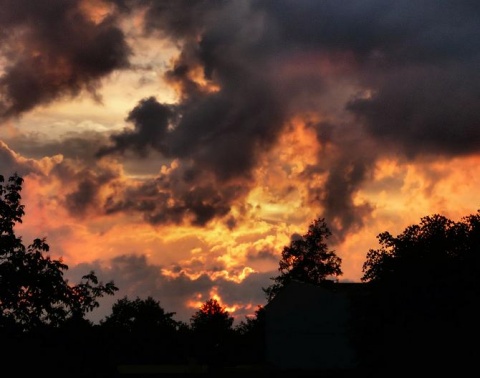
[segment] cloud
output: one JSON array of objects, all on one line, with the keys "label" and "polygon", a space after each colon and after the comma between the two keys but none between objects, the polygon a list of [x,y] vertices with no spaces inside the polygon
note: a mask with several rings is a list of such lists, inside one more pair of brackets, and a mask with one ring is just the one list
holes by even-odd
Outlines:
[{"label": "cloud", "polygon": [[403,152],[412,159],[420,155],[460,156],[479,152],[480,132],[477,127],[480,117],[478,106],[478,93],[480,89],[480,80],[476,80],[476,68],[480,62],[478,56],[461,62],[419,66],[409,65],[384,75],[372,90],[372,96],[355,98],[348,103],[348,108],[365,127],[368,132],[378,141]]},{"label": "cloud", "polygon": [[0,172],[4,177],[8,177],[16,172],[21,177],[32,173],[41,174],[46,174],[52,170],[56,165],[62,161],[62,155],[56,155],[49,157],[44,157],[38,160],[26,158],[13,150],[4,142],[0,139],[0,165],[4,170],[6,166],[9,170]]},{"label": "cloud", "polygon": [[82,275],[93,269],[102,282],[113,280],[119,289],[114,297],[101,298],[101,307],[89,316],[92,320],[98,321],[111,313],[111,305],[117,300],[126,296],[130,299],[153,297],[160,301],[161,306],[168,311],[176,312],[175,319],[189,322],[191,315],[200,308],[201,304],[215,295],[225,307],[236,309],[232,313],[240,321],[246,315],[253,314],[257,305],[265,304],[265,296],[261,288],[269,284],[270,273],[251,273],[243,282],[237,283],[221,278],[212,279],[206,274],[202,274],[193,279],[184,274],[172,278],[161,273],[162,266],[147,263],[145,256],[127,255],[122,255],[107,261],[76,265],[67,271],[68,279],[74,282],[78,282]]},{"label": "cloud", "polygon": [[179,224],[188,223],[199,226],[203,226],[215,217],[223,217],[230,211],[229,204],[245,190],[241,185],[232,183],[232,185],[216,186],[213,178],[206,175],[196,178],[195,185],[185,182],[185,178],[189,173],[174,164],[169,168],[165,168],[157,178],[143,180],[133,184],[124,186],[122,190],[117,191],[115,196],[109,197],[104,210],[109,214],[121,212],[138,212],[144,215],[145,220],[153,224]]},{"label": "cloud", "polygon": [[6,58],[0,80],[0,118],[15,117],[40,105],[45,105],[64,97],[74,97],[85,90],[100,100],[97,90],[101,84],[101,79],[116,70],[127,68],[129,64],[128,59],[131,51],[126,42],[123,32],[115,23],[114,13],[99,19],[94,17],[82,6],[84,1],[57,0],[46,2],[39,2],[32,0],[21,0],[17,1],[3,0],[0,16],[0,24],[10,32],[0,34],[1,52]]},{"label": "cloud", "polygon": [[[385,2],[373,0],[362,3],[347,1],[341,3],[309,1],[111,1],[97,4],[106,8],[103,17],[85,2],[56,0],[54,4],[34,4],[24,0],[19,3],[6,2],[2,22],[16,33],[2,35],[4,55],[13,58],[6,63],[1,80],[3,115],[18,114],[66,95],[77,95],[82,89],[94,93],[102,78],[117,69],[128,68],[131,50],[119,25],[123,17],[144,17],[139,24],[144,34],[169,40],[178,46],[179,54],[164,74],[164,80],[177,91],[178,102],[166,103],[153,96],[142,98],[126,117],[129,127],[110,136],[110,143],[95,143],[98,158],[113,156],[128,164],[133,154],[139,159],[149,159],[148,164],[167,167],[153,179],[124,186],[103,207],[107,212],[138,211],[152,224],[191,222],[202,227],[214,219],[229,216],[233,206],[243,201],[254,186],[255,172],[264,156],[270,153],[295,116],[313,112],[321,120],[313,125],[321,148],[316,162],[302,172],[301,178],[312,183],[308,201],[319,204],[339,239],[363,225],[374,209],[372,204],[358,201],[357,194],[371,174],[377,160],[393,153],[411,158],[426,154],[460,155],[476,152],[479,135],[476,131],[479,81],[475,79],[478,56],[474,42],[478,37],[478,6],[468,1],[425,2],[420,5],[412,1]],[[67,201],[72,210],[78,204],[94,203],[96,186],[91,179],[85,179]],[[319,175],[323,178],[321,184],[312,182]]]},{"label": "cloud", "polygon": [[26,134],[21,134],[6,138],[4,139],[12,149],[21,154],[36,159],[40,159],[50,155],[60,155],[67,159],[76,160],[84,163],[91,164],[96,161],[95,154],[99,148],[107,142],[107,136],[99,132],[91,131],[81,131],[77,132],[72,132],[65,134],[60,137],[53,139],[46,135],[39,132]]},{"label": "cloud", "polygon": [[129,114],[125,121],[134,123],[134,129],[125,131],[121,133],[112,135],[111,138],[113,145],[109,147],[102,147],[98,149],[96,155],[100,157],[116,152],[124,153],[128,149],[133,149],[139,156],[144,157],[148,156],[152,149],[156,150],[168,156],[169,155],[165,141],[169,127],[172,126],[175,113],[173,106],[158,103],[155,97],[151,97],[142,100]]},{"label": "cloud", "polygon": [[[103,78],[118,69],[126,68],[135,38],[126,39],[119,23],[133,17],[141,35],[176,46],[178,53],[167,67],[154,67],[163,74],[163,83],[175,91],[176,98],[167,100],[159,93],[133,98],[125,119],[125,129],[101,135],[77,135],[62,139],[66,144],[49,142],[50,151],[64,155],[63,161],[49,170],[65,183],[60,202],[74,214],[86,216],[95,212],[112,217],[123,215],[157,226],[190,224],[204,228],[224,222],[232,233],[248,221],[258,226],[261,222],[301,224],[318,214],[325,217],[337,244],[361,232],[387,206],[395,207],[394,200],[387,202],[392,186],[414,192],[418,182],[411,178],[423,172],[376,182],[377,188],[368,187],[380,166],[390,158],[403,164],[478,153],[480,111],[478,106],[480,81],[477,74],[480,6],[473,1],[363,1],[268,0],[210,1],[176,1],[121,0],[101,3],[112,6],[102,19],[79,5],[84,3],[56,1],[47,4],[22,1],[18,3],[18,13],[11,12],[14,2],[7,2],[0,20],[15,33],[1,35],[4,60],[0,89],[3,116],[18,114],[84,90],[95,93]],[[267,244],[249,252],[249,262],[262,263],[272,251]],[[7,164],[21,164],[12,149],[4,148],[0,158]],[[38,157],[50,153],[32,144],[23,148]],[[148,177],[135,173],[141,163],[148,168]],[[433,173],[428,188],[433,191],[435,178]],[[22,160],[22,167],[34,167]],[[34,11],[39,22],[33,22]],[[65,23],[75,17],[77,22]]]}]

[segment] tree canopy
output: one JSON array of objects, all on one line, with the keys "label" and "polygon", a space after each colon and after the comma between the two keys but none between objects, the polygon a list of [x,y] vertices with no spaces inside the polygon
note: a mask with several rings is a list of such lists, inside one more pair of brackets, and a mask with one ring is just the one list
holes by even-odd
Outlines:
[{"label": "tree canopy", "polygon": [[460,221],[453,221],[442,215],[437,214],[422,217],[419,223],[406,227],[403,232],[396,236],[387,231],[377,235],[381,248],[369,250],[364,264],[362,281],[368,284],[371,295],[369,303],[363,308],[367,309],[362,343],[369,342],[372,353],[363,343],[360,349],[369,355],[368,359],[375,359],[375,363],[390,366],[407,363],[411,366],[433,366],[441,360],[445,367],[458,368],[472,365],[479,358],[471,347],[476,341],[473,335],[476,334],[480,293],[480,212],[462,218]]},{"label": "tree canopy", "polygon": [[341,268],[341,258],[337,256],[335,252],[328,247],[327,241],[331,234],[324,218],[316,218],[309,226],[307,233],[300,237],[293,238],[289,245],[284,247],[278,269],[280,274],[272,279],[274,283],[268,287],[263,289],[267,297],[268,302],[272,300],[282,287],[292,280],[297,280],[305,283],[316,284],[320,284],[331,277],[337,277],[343,274]]},{"label": "tree canopy", "polygon": [[260,333],[264,331],[265,321],[265,307],[258,305],[256,310],[253,316],[246,316],[245,319],[240,322],[236,328],[239,333],[245,335],[249,334]]},{"label": "tree canopy", "polygon": [[479,267],[480,227],[480,212],[466,216],[457,222],[438,214],[422,217],[420,223],[409,226],[402,233],[395,237],[390,232],[383,232],[377,236],[381,247],[377,249],[372,249],[367,253],[366,260],[363,265],[363,282],[380,282],[387,283],[393,281],[403,283],[407,281],[413,282],[458,284],[472,284],[478,280]]},{"label": "tree canopy", "polygon": [[173,318],[176,312],[166,312],[162,307],[158,301],[149,296],[145,300],[138,297],[134,300],[131,300],[126,297],[118,300],[113,304],[111,314],[106,317],[100,322],[102,326],[110,327],[128,332],[139,332],[168,331],[176,330],[177,323]]},{"label": "tree canopy", "polygon": [[190,319],[190,323],[193,330],[199,332],[207,332],[211,334],[221,334],[227,332],[232,329],[234,319],[216,299],[209,299],[201,306],[199,310],[194,313]]},{"label": "tree canopy", "polygon": [[28,246],[24,245],[21,237],[17,237],[14,230],[15,224],[21,223],[24,212],[24,207],[21,203],[21,194],[23,178],[15,173],[5,182],[4,176],[0,175],[0,327],[8,327],[9,329],[30,330],[43,325],[58,326],[72,319],[83,319],[86,313],[99,306],[98,298],[107,295],[112,295],[118,289],[112,281],[105,284],[101,283],[93,271],[83,276],[81,282],[75,285],[70,284],[63,274],[69,267],[61,261],[53,259],[48,255],[49,247],[45,238],[37,238]]},{"label": "tree canopy", "polygon": [[[96,326],[85,320],[85,314],[98,306],[98,298],[118,291],[112,280],[104,286],[92,271],[84,275],[80,283],[73,285],[63,277],[68,265],[49,256],[49,246],[44,238],[37,238],[27,247],[15,232],[15,225],[22,222],[24,207],[21,202],[22,178],[15,174],[6,180],[0,174],[0,334],[7,337],[0,351],[7,361],[14,361],[19,349],[30,355],[30,365],[34,371],[54,354],[60,370],[82,367],[89,377],[104,371],[106,376],[122,364],[185,364],[194,361],[217,367],[223,364],[263,363],[266,349],[264,334],[267,323],[266,309],[260,305],[252,318],[248,317],[233,329],[234,317],[215,299],[209,299],[191,316],[189,324],[175,321],[172,312],[167,312],[151,297],[131,300],[125,297],[112,305],[112,313]],[[351,302],[352,320],[349,324],[352,340],[358,348],[362,363],[388,371],[400,365],[412,370],[420,366],[429,368],[440,361],[447,367],[473,366],[479,355],[474,345],[479,313],[477,303],[480,296],[480,211],[456,222],[437,214],[421,218],[419,223],[407,227],[397,237],[386,231],[378,235],[380,248],[368,250],[364,264],[361,289]],[[304,235],[292,237],[290,244],[283,248],[277,276],[270,287],[263,289],[269,301],[292,280],[319,285],[342,274],[341,259],[327,245],[331,233],[324,219],[319,217],[312,222]],[[4,330],[15,330],[13,338]]]}]

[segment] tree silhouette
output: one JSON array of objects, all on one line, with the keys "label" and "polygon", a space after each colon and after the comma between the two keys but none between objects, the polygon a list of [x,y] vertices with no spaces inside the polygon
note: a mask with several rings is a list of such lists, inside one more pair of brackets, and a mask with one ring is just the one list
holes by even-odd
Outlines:
[{"label": "tree silhouette", "polygon": [[21,194],[23,179],[15,173],[5,182],[4,177],[0,175],[0,328],[15,329],[22,331],[27,331],[42,326],[59,326],[76,319],[83,319],[86,313],[99,306],[98,298],[107,295],[111,295],[118,290],[112,281],[104,285],[99,281],[93,271],[83,276],[81,283],[72,286],[63,276],[63,272],[69,268],[60,260],[55,260],[46,255],[49,251],[49,246],[44,239],[36,238],[31,245],[25,247],[21,238],[15,235],[14,229],[15,223],[21,223],[24,212],[24,207],[21,203]]},{"label": "tree silhouette", "polygon": [[181,343],[185,340],[180,340],[181,334],[176,332],[181,324],[173,319],[175,312],[167,312],[161,307],[160,302],[150,297],[143,299],[138,297],[132,301],[126,296],[113,304],[112,313],[100,321],[100,327],[106,339],[111,341],[109,349],[115,351],[114,356],[118,363],[150,364],[155,363],[177,363],[185,359]]},{"label": "tree silhouette", "polygon": [[253,318],[251,315],[250,317],[246,316],[245,319],[240,322],[236,329],[240,334],[244,335],[263,332],[263,330],[265,323],[265,308],[259,304],[255,312]]},{"label": "tree silhouette", "polygon": [[112,305],[112,313],[99,322],[101,325],[128,332],[144,332],[148,333],[158,331],[162,331],[167,332],[176,330],[178,322],[173,319],[175,312],[167,312],[160,306],[160,302],[155,300],[151,297],[142,300],[138,297],[132,301],[126,296]]},{"label": "tree silhouette", "polygon": [[476,273],[478,269],[478,256],[477,249],[480,245],[480,213],[462,218],[461,222],[455,222],[441,215],[426,216],[422,218],[419,224],[409,226],[399,235],[395,237],[388,232],[384,232],[378,235],[378,240],[382,248],[369,250],[363,265],[363,282],[387,283],[391,281],[397,282],[414,283],[420,281],[434,283],[460,283],[466,281],[476,280]]},{"label": "tree silhouette", "polygon": [[200,360],[213,366],[227,362],[227,356],[229,352],[228,348],[233,334],[233,326],[234,319],[216,299],[209,299],[201,306],[199,310],[194,313],[190,319],[190,325],[193,332],[195,352],[194,353]]},{"label": "tree silhouette", "polygon": [[252,363],[263,363],[265,356],[265,327],[266,315],[265,308],[259,305],[253,316],[245,317],[238,325],[235,330],[239,333],[237,353],[240,354],[239,358],[244,364],[245,362]]},{"label": "tree silhouette", "polygon": [[309,226],[307,233],[300,237],[293,239],[289,246],[284,247],[282,253],[282,258],[279,263],[279,268],[280,274],[272,279],[274,283],[268,287],[263,289],[267,297],[267,301],[271,301],[275,296],[286,284],[292,280],[297,280],[302,282],[319,285],[330,277],[336,277],[342,275],[341,266],[342,260],[334,252],[328,248],[327,239],[331,236],[331,232],[327,226],[324,218],[316,218]]},{"label": "tree silhouette", "polygon": [[204,333],[204,332],[213,335],[221,335],[231,330],[234,319],[216,299],[209,299],[203,304],[199,310],[192,315],[190,322],[192,329],[197,332]]},{"label": "tree silhouette", "polygon": [[367,307],[370,311],[367,317],[369,321],[365,327],[370,339],[380,348],[370,345],[370,353],[378,358],[375,362],[391,365],[408,362],[412,366],[431,366],[441,361],[444,367],[459,368],[479,359],[478,351],[468,346],[477,341],[472,336],[477,328],[478,311],[477,304],[480,297],[480,213],[478,212],[455,222],[439,214],[422,217],[419,224],[408,226],[402,233],[395,237],[388,232],[384,232],[378,235],[381,248],[369,250],[364,264],[362,281],[368,284],[372,294],[371,301]]}]

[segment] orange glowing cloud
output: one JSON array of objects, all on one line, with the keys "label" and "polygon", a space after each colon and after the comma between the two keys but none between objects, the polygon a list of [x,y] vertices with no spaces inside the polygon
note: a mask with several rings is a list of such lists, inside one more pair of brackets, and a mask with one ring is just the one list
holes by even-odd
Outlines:
[{"label": "orange glowing cloud", "polygon": [[[200,293],[195,294],[195,299],[188,300],[185,305],[189,308],[198,310],[207,300],[212,299],[216,300],[222,308],[235,318],[236,314],[235,313],[241,310],[250,310],[253,308],[252,304],[240,304],[242,303],[227,304],[224,302],[218,292],[218,286],[213,286],[208,294],[208,299]],[[242,316],[244,315],[242,312]]]},{"label": "orange glowing cloud", "polygon": [[100,23],[114,11],[114,5],[101,0],[81,0],[79,4],[79,8],[85,15],[89,19],[96,24]]}]

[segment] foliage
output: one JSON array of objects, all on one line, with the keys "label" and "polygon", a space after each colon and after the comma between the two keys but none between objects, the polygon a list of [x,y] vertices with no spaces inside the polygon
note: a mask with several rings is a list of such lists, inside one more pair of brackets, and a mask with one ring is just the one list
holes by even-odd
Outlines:
[{"label": "foliage", "polygon": [[245,319],[240,322],[236,329],[241,335],[258,334],[256,333],[262,334],[264,330],[265,322],[265,308],[259,304],[257,308],[253,317],[245,317]]},{"label": "foliage", "polygon": [[21,203],[21,194],[23,179],[15,173],[10,177],[6,183],[4,177],[0,175],[0,326],[4,328],[23,330],[30,330],[44,325],[58,326],[74,319],[83,318],[86,313],[99,306],[98,298],[107,295],[111,295],[118,290],[112,281],[105,284],[99,283],[97,278],[93,271],[83,276],[81,283],[72,286],[63,276],[64,271],[69,268],[60,260],[55,260],[44,254],[49,252],[49,246],[44,238],[36,238],[31,245],[25,247],[21,238],[15,235],[14,229],[15,223],[21,223],[24,212],[24,207]]},{"label": "foliage", "polygon": [[102,325],[129,332],[152,332],[157,330],[164,331],[169,331],[176,330],[178,323],[173,318],[176,312],[167,312],[160,306],[160,302],[155,300],[151,297],[142,300],[138,296],[135,300],[131,300],[126,297],[118,300],[112,307],[112,313],[99,323]]},{"label": "foliage", "polygon": [[246,316],[244,320],[241,321],[235,329],[237,333],[237,343],[236,354],[241,363],[260,364],[264,362],[265,354],[265,337],[266,315],[265,307],[258,305],[256,312],[255,310],[254,316]]},{"label": "foliage", "polygon": [[215,299],[209,299],[191,316],[190,320],[192,347],[193,347],[192,354],[200,362],[213,366],[224,364],[231,360],[232,353],[231,350],[234,331],[232,327],[234,319],[226,309]]},{"label": "foliage", "polygon": [[[404,361],[414,364],[432,365],[440,360],[447,366],[452,367],[471,363],[478,357],[473,357],[472,351],[468,346],[475,342],[472,331],[477,325],[478,312],[477,305],[480,295],[480,212],[467,216],[456,222],[438,214],[421,218],[420,223],[409,226],[400,234],[394,238],[388,231],[377,235],[381,248],[369,250],[364,264],[362,281],[369,284],[372,295],[366,307],[369,311],[364,329],[363,341],[368,340],[383,347],[370,353],[370,357],[376,356],[377,362],[391,366]],[[362,345],[364,351],[370,350]]]},{"label": "foliage", "polygon": [[175,312],[166,312],[158,301],[149,296],[145,299],[138,298],[131,300],[126,296],[112,304],[112,313],[100,321],[99,329],[114,361],[113,365],[120,364],[141,364],[180,363],[186,361],[185,351],[187,343],[183,334],[180,330],[182,324],[173,319]]},{"label": "foliage", "polygon": [[419,224],[409,226],[399,235],[395,237],[388,232],[384,232],[378,235],[380,249],[371,249],[367,254],[363,269],[364,274],[362,278],[363,282],[382,282],[387,283],[393,280],[397,282],[402,281],[443,282],[448,284],[465,282],[472,283],[477,280],[479,263],[478,247],[480,247],[480,212],[464,217],[460,222],[455,222],[441,215],[426,216],[422,218]]},{"label": "foliage", "polygon": [[234,319],[216,299],[209,299],[203,304],[199,310],[192,315],[190,322],[192,330],[202,333],[207,333],[217,335],[230,331],[232,327]]},{"label": "foliage", "polygon": [[330,277],[336,277],[342,275],[341,266],[342,259],[336,255],[335,251],[329,249],[327,245],[327,239],[331,236],[331,232],[327,226],[324,218],[316,218],[309,226],[307,233],[301,237],[293,239],[289,246],[284,247],[282,253],[282,258],[279,263],[279,268],[280,274],[276,277],[270,278],[275,282],[268,287],[263,289],[269,302],[273,299],[278,292],[291,280],[296,280],[307,283],[314,284],[320,284]]}]

